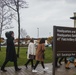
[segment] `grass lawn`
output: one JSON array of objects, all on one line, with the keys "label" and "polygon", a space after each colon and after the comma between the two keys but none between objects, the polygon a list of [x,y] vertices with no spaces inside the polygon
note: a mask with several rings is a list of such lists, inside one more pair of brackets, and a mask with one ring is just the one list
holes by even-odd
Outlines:
[{"label": "grass lawn", "polygon": [[[27,59],[27,55],[26,54],[27,48],[23,47],[21,47],[20,50],[20,55],[18,59],[18,65],[21,66],[19,65],[24,65],[26,63]],[[43,62],[47,63],[51,63],[52,61],[52,51],[51,47],[46,47],[45,56],[45,61]],[[6,52],[6,48],[4,47],[2,47],[2,51],[0,51],[0,68],[3,63],[5,59]],[[6,66],[13,66],[13,63],[12,62],[8,62]],[[17,49],[16,48],[16,50],[17,50]],[[34,61],[35,63],[35,60]]]}]

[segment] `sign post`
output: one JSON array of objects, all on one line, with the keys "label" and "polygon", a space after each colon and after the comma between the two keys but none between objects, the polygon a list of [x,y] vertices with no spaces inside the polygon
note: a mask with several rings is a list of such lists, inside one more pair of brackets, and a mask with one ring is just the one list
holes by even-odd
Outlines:
[{"label": "sign post", "polygon": [[54,27],[53,31],[54,29],[53,34],[53,45],[54,43],[53,48],[53,58],[54,56],[53,65],[53,75],[55,75],[55,57],[65,57],[76,56],[76,28],[68,27],[66,27],[54,26]]},{"label": "sign post", "polygon": [[53,39],[53,75],[55,75],[55,66],[56,58],[55,60],[56,56],[56,27],[53,27],[53,36],[54,34]]}]

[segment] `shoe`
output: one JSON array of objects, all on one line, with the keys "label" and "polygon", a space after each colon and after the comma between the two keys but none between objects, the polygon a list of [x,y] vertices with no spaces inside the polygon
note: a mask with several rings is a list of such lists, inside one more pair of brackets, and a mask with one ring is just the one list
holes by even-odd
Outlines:
[{"label": "shoe", "polygon": [[69,67],[65,67],[67,69],[71,69]]},{"label": "shoe", "polygon": [[6,72],[8,71],[4,69],[0,69],[2,70],[1,71]]},{"label": "shoe", "polygon": [[25,63],[26,70],[28,68],[26,64]]},{"label": "shoe", "polygon": [[22,68],[18,68],[14,71],[20,71],[21,69]]},{"label": "shoe", "polygon": [[48,67],[46,67],[43,69],[44,71],[48,70]]},{"label": "shoe", "polygon": [[32,70],[32,72],[37,72],[37,70]]}]

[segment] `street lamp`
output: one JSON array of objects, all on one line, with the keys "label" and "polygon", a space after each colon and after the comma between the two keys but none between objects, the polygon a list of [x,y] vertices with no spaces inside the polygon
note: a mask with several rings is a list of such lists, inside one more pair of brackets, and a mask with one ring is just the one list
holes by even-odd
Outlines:
[{"label": "street lamp", "polygon": [[39,28],[37,28],[37,38],[39,38]]}]

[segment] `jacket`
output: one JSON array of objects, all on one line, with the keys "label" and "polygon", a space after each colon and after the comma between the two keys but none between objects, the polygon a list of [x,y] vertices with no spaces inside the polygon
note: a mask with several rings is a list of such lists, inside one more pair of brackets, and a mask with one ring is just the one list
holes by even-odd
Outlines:
[{"label": "jacket", "polygon": [[27,59],[29,59],[29,54],[34,55],[36,55],[36,49],[34,43],[30,42],[28,46],[27,55]]},{"label": "jacket", "polygon": [[40,61],[44,61],[44,54],[45,48],[44,44],[39,44],[37,48],[36,55],[36,60]]}]

